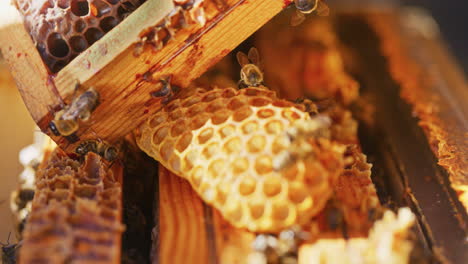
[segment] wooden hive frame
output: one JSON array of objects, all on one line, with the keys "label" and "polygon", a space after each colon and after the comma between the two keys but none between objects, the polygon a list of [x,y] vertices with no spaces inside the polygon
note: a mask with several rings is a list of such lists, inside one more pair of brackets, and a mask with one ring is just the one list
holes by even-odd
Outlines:
[{"label": "wooden hive frame", "polygon": [[65,151],[73,152],[76,145],[62,137],[54,136],[49,129],[49,123],[54,117],[54,113],[71,101],[77,80],[83,87],[93,87],[100,93],[100,103],[89,121],[80,123],[80,127],[76,134],[80,140],[94,138],[113,143],[130,132],[149,115],[160,109],[162,98],[154,98],[149,94],[159,88],[154,82],[166,75],[173,75],[172,83],[183,88],[223,57],[275,15],[293,1],[287,0],[203,0],[201,4],[204,8],[206,21],[205,25],[193,24],[176,32],[172,39],[158,53],[146,48],[138,57],[133,54],[147,31],[157,25],[164,19],[174,14],[175,6],[173,0],[148,0],[112,30],[77,57],[54,76],[49,73],[25,27],[18,11],[6,0],[0,4],[5,13],[0,22],[0,42],[1,50],[13,74],[24,101],[32,117],[42,131],[52,137]]}]

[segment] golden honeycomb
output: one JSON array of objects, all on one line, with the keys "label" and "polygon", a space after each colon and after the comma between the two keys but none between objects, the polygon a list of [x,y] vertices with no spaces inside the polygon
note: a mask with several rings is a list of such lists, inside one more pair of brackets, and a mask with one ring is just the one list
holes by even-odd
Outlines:
[{"label": "golden honeycomb", "polygon": [[57,150],[49,159],[44,161],[44,167],[38,171],[36,179],[36,190],[32,205],[32,210],[27,220],[20,252],[20,263],[62,263],[71,262],[96,263],[120,263],[120,238],[123,228],[121,221],[121,189],[119,180],[115,178],[120,175],[117,171],[109,170],[98,155],[91,153],[86,156],[83,164],[69,158]]},{"label": "golden honeycomb", "polygon": [[144,0],[13,0],[13,1],[24,18],[26,28],[30,34],[44,62],[53,73],[57,72],[70,62],[72,59],[85,50],[123,20],[126,16],[144,2]]},{"label": "golden honeycomb", "polygon": [[[176,174],[188,180],[192,186],[206,202],[216,207],[227,220],[235,226],[259,232],[278,232],[295,224],[303,224],[322,209],[332,193],[332,187],[343,168],[343,146],[326,138],[313,135],[320,132],[320,121],[316,118],[311,118],[302,106],[277,98],[275,93],[263,87],[251,87],[239,90],[233,88],[205,90],[200,88],[183,90],[180,95],[140,126],[136,133],[137,142],[140,148]],[[306,129],[300,129],[306,123],[312,133],[300,136]]]}]

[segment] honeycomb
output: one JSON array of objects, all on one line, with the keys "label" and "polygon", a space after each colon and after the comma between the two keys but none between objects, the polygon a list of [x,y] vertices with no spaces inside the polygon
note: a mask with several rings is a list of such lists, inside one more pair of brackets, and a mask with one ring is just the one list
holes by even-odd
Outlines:
[{"label": "honeycomb", "polygon": [[56,150],[49,160],[44,161],[44,167],[38,171],[36,182],[36,191],[32,205],[32,210],[27,220],[22,247],[20,251],[20,263],[67,263],[71,262],[102,263],[120,263],[120,238],[123,228],[121,221],[121,188],[113,171],[105,169],[104,164],[98,155],[91,153],[86,156],[83,164],[66,157],[60,152]]},{"label": "honeycomb", "polygon": [[363,263],[367,264],[374,263],[388,264],[393,263],[410,263],[410,255],[414,245],[410,239],[410,229],[415,221],[415,216],[409,208],[400,208],[396,214],[389,210],[385,211],[382,219],[377,221],[373,226],[368,237],[364,238],[338,239],[321,239],[314,243],[309,243],[300,247],[299,252],[299,264],[314,263],[341,263],[345,264],[358,263]]},{"label": "honeycomb", "polygon": [[372,165],[367,162],[366,157],[356,145],[349,145],[345,153],[345,168],[339,177],[336,183],[333,187],[334,194],[323,211],[316,217],[313,220],[309,229],[311,234],[310,239],[314,240],[318,238],[341,238],[345,235],[349,237],[367,237],[370,229],[376,220],[380,218],[383,210],[378,198],[375,187],[371,179],[371,171]]},{"label": "honeycomb", "polygon": [[268,54],[262,57],[264,65],[268,65],[265,69],[265,81],[272,89],[277,90],[282,97],[293,100],[305,95],[319,100],[333,98],[346,106],[358,98],[359,85],[345,70],[342,55],[338,46],[338,42],[330,21],[323,18],[308,19],[298,27],[290,27],[286,21],[274,21],[266,25],[257,33],[256,46],[262,54]]},{"label": "honeycomb", "polygon": [[143,0],[13,0],[17,8],[23,16],[26,28],[30,34],[44,62],[53,73],[57,72],[69,63],[72,59],[85,50],[123,20],[130,13],[145,1]]},{"label": "honeycomb", "polygon": [[[139,127],[135,133],[137,143],[142,150],[176,174],[188,180],[197,193],[208,203],[219,209],[222,215],[234,226],[260,232],[278,232],[295,224],[305,223],[322,209],[332,192],[332,187],[343,168],[343,146],[331,141],[324,136],[312,136],[312,132],[303,137],[297,130],[301,122],[309,122],[309,127],[320,127],[320,122],[304,111],[304,107],[276,97],[275,93],[263,87],[251,87],[240,90],[231,88],[206,90],[200,88],[182,90],[181,94]],[[318,133],[320,129],[311,129]],[[292,129],[296,132],[288,134]]]}]

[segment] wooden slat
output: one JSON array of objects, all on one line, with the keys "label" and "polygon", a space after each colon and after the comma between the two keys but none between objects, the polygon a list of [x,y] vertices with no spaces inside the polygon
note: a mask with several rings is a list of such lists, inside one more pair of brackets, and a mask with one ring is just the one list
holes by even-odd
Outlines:
[{"label": "wooden slat", "polygon": [[190,263],[209,263],[209,244],[205,222],[204,205],[202,201],[191,188],[188,182],[177,176],[171,173],[160,165],[159,174],[159,213],[156,220],[159,224],[159,241],[153,241],[153,243],[159,243],[159,252],[153,255],[159,256],[159,259],[153,259],[153,263],[171,263],[175,264]]},{"label": "wooden slat", "polygon": [[152,252],[158,259],[153,259],[153,263],[174,263],[220,263],[224,264],[245,263],[250,252],[254,234],[244,230],[235,228],[225,221],[219,212],[205,204],[193,190],[188,182],[172,173],[160,165],[159,174],[159,212],[155,221],[159,226],[158,240],[153,242],[153,249],[159,248],[159,252]]},{"label": "wooden slat", "polygon": [[[168,1],[149,0],[104,37],[64,68],[53,78],[49,77],[38,53],[18,17],[17,11],[13,9],[16,19],[12,22],[5,22],[0,32],[0,44],[11,69],[17,77],[17,82],[24,99],[35,121],[41,129],[50,135],[48,126],[54,115],[47,110],[63,101],[69,101],[75,83],[78,79],[84,87],[94,87],[100,94],[100,104],[94,112],[90,121],[81,124],[77,134],[81,139],[98,138],[110,142],[114,142],[130,132],[147,117],[159,109],[162,99],[155,99],[149,94],[159,88],[152,83],[144,81],[143,76],[157,80],[164,75],[173,74],[173,84],[184,87],[224,56],[290,3],[290,0],[204,0],[207,22],[203,27],[192,25],[185,29],[179,30],[173,38],[164,48],[156,53],[147,50],[137,57],[133,55],[135,48],[135,37],[145,31],[151,25],[157,25],[163,13],[171,7]],[[73,151],[75,146],[62,137],[52,137],[60,146],[68,151]],[[2,8],[12,8],[6,3],[2,3]],[[27,54],[19,57],[18,53]],[[224,3],[221,8],[220,2]]]},{"label": "wooden slat", "polygon": [[0,34],[0,49],[6,61],[29,111],[36,123],[49,113],[49,106],[58,105],[61,100],[50,76],[26,29],[24,28],[20,14],[8,1],[0,1]]}]

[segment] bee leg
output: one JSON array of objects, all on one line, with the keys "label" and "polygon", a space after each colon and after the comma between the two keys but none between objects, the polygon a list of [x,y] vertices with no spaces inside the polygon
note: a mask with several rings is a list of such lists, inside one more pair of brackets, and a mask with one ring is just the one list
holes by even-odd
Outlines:
[{"label": "bee leg", "polygon": [[243,89],[248,87],[241,79],[238,83],[238,89]]}]

